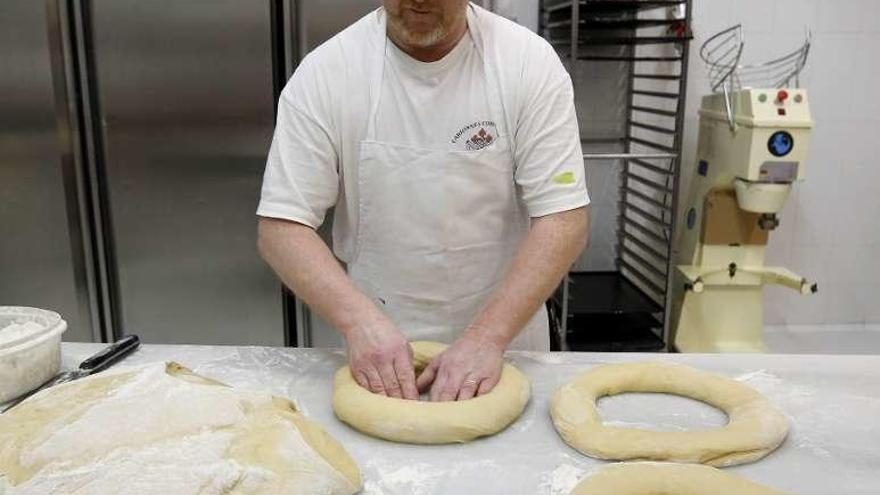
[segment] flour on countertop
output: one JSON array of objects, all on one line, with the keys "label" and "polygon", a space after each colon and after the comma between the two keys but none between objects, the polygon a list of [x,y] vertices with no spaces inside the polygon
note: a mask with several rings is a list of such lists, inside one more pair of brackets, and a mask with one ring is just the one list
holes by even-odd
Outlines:
[{"label": "flour on countertop", "polygon": [[584,476],[585,472],[584,470],[568,464],[563,464],[551,472],[543,475],[539,486],[538,495],[568,495]]},{"label": "flour on countertop", "polygon": [[520,351],[518,355],[530,359],[542,364],[564,364],[564,359],[562,354],[557,352],[549,352],[551,353],[544,352]]},{"label": "flour on countertop", "polygon": [[489,479],[504,473],[504,468],[496,461],[485,459],[476,461],[472,459],[447,465],[439,463],[413,463],[372,460],[367,462],[364,468],[364,472],[366,481],[362,495],[432,495],[436,493],[446,493],[453,489],[452,493],[460,493],[457,486],[450,487],[451,480],[459,479],[467,472],[478,472],[484,475]]},{"label": "flour on countertop", "polygon": [[828,459],[833,457],[832,451],[837,443],[829,432],[837,428],[831,426],[845,420],[845,416],[833,411],[835,405],[826,403],[819,403],[815,395],[815,391],[807,387],[784,382],[781,378],[762,369],[740,375],[734,379],[754,388],[768,398],[788,416],[791,426],[789,440],[796,448],[810,451],[815,456]]},{"label": "flour on countertop", "polygon": [[369,461],[366,465],[366,470],[377,475],[368,477],[363,490],[363,495],[428,495],[432,493],[437,481],[449,474],[435,465],[423,463],[410,464],[401,467],[397,464],[379,461]]}]

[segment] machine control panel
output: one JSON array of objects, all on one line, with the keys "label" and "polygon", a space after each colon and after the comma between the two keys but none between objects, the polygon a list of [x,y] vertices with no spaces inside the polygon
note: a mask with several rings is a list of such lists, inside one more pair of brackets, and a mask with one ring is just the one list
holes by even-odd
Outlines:
[{"label": "machine control panel", "polygon": [[798,105],[804,103],[805,99],[804,94],[798,90],[792,94],[789,90],[781,89],[776,92],[774,99],[771,102],[771,96],[766,92],[758,93],[757,100],[759,104],[771,104],[771,108],[775,108],[775,112],[777,116],[782,117],[788,116],[792,105]]}]

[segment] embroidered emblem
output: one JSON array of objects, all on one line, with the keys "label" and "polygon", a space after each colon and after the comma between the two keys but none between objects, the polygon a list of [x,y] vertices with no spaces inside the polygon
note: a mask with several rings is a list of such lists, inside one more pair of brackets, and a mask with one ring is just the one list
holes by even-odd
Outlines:
[{"label": "embroidered emblem", "polygon": [[478,132],[478,133],[471,137],[466,143],[466,147],[469,151],[473,151],[480,150],[490,145],[494,140],[493,136],[487,132],[483,127]]},{"label": "embroidered emblem", "polygon": [[464,127],[457,132],[450,142],[454,145],[462,146],[459,143],[463,142],[463,148],[469,151],[476,151],[485,148],[493,143],[498,138],[498,133],[495,122],[486,120],[475,122]]}]

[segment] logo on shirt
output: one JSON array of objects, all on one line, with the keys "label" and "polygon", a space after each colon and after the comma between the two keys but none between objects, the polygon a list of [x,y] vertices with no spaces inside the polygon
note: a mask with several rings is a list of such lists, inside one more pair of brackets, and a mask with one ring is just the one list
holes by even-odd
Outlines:
[{"label": "logo on shirt", "polygon": [[497,137],[497,131],[496,124],[492,121],[479,121],[466,126],[457,132],[451,141],[452,144],[457,145],[465,138],[464,145],[465,149],[469,151],[476,151],[485,148],[493,143]]}]

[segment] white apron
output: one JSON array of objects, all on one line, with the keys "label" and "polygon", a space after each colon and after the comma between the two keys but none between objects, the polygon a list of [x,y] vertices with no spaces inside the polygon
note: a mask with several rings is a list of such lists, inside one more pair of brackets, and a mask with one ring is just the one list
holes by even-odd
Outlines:
[{"label": "white apron", "polygon": [[[388,39],[374,55],[371,83],[371,109],[364,141],[360,145],[358,170],[359,218],[354,257],[348,268],[354,283],[380,307],[410,340],[453,341],[473,321],[495,289],[499,286],[528,231],[530,219],[518,198],[514,177],[514,158],[497,75],[483,45],[478,15],[487,15],[469,6],[468,22],[471,35],[485,66],[487,95],[499,136],[489,146],[477,151],[437,150],[375,140]],[[549,351],[548,316],[543,305],[511,345],[512,349]],[[386,16],[382,15],[381,33],[386,33]]]}]

